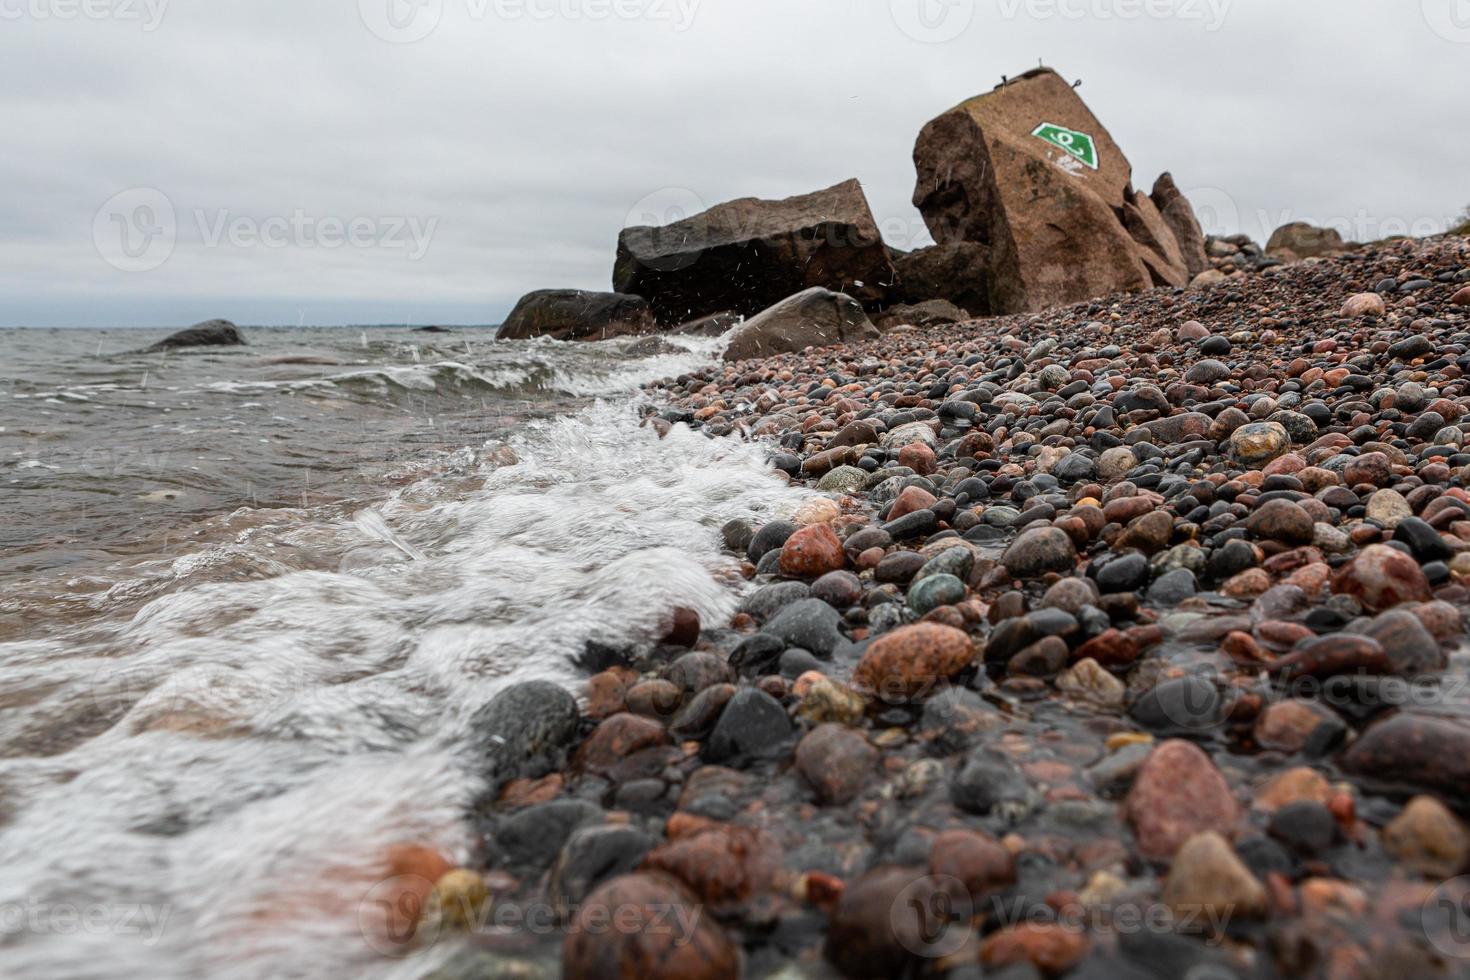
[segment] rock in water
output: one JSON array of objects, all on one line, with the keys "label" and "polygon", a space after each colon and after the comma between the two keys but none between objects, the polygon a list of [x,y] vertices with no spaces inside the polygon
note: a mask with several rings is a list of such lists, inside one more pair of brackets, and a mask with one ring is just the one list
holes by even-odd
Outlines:
[{"label": "rock in water", "polygon": [[1205,832],[1190,838],[1176,853],[1162,896],[1164,903],[1183,915],[1204,913],[1260,917],[1268,907],[1265,889],[1240,859],[1225,839],[1216,832]]},{"label": "rock in water", "polygon": [[1176,185],[1170,173],[1165,172],[1156,180],[1150,196],[1153,203],[1174,235],[1191,279],[1209,268],[1209,260],[1205,253],[1203,232],[1192,207]]},{"label": "rock in water", "polygon": [[831,913],[825,948],[826,957],[846,976],[860,980],[882,980],[911,975],[931,951],[945,949],[954,924],[948,918],[932,916],[932,910],[951,908],[939,880],[917,869],[888,865],[874,868],[848,885]]},{"label": "rock in water", "polygon": [[1133,191],[1131,166],[1109,134],[1068,83],[1050,69],[1035,69],[936,118],[922,130],[914,153],[918,176],[914,199],[937,243],[968,241],[988,244],[991,250],[988,281],[991,313],[1023,312],[1156,285],[1186,286],[1191,278],[1175,235],[1148,196]]},{"label": "rock in water", "polygon": [[851,296],[816,287],[786,298],[748,320],[731,332],[724,359],[731,361],[802,350],[812,346],[826,346],[877,338],[879,334],[859,303]]},{"label": "rock in water", "polygon": [[794,577],[816,578],[843,568],[845,557],[841,542],[827,523],[807,525],[794,533],[783,544],[780,554],[780,569],[783,574]]},{"label": "rock in water", "polygon": [[1470,722],[1461,717],[1443,716],[1412,710],[1401,710],[1368,728],[1341,756],[1344,770],[1370,780],[1433,792],[1460,806],[1470,801]]},{"label": "rock in water", "polygon": [[640,980],[737,980],[741,971],[740,953],[710,915],[703,915],[699,899],[674,879],[661,873],[644,872],[615,878],[595,890],[582,905],[564,942],[561,975],[569,980],[607,980],[611,978],[636,978]]},{"label": "rock in water", "polygon": [[953,627],[929,623],[922,623],[896,629],[871,642],[854,673],[853,679],[856,686],[874,692],[882,699],[905,699],[931,692],[941,683],[963,672],[974,660],[975,651],[969,638],[963,631]]},{"label": "rock in water", "polygon": [[545,336],[563,340],[604,340],[616,337],[654,333],[657,327],[647,301],[636,295],[553,289],[533,291],[522,297],[499,330],[498,339],[517,340]]},{"label": "rock in water", "polygon": [[1226,780],[1203,750],[1186,741],[1169,740],[1155,748],[1138,772],[1124,806],[1125,813],[1136,834],[1140,855],[1152,860],[1168,861],[1185,841],[1197,834],[1209,831],[1228,833],[1239,818],[1239,807]]},{"label": "rock in water", "polygon": [[1458,874],[1470,859],[1470,835],[1456,816],[1438,800],[1430,796],[1419,796],[1412,799],[1403,810],[1383,831],[1383,843],[1385,850],[1426,876],[1438,879],[1446,879]]},{"label": "rock in water", "polygon": [[529,681],[507,688],[476,712],[471,723],[472,730],[485,751],[494,783],[518,777],[539,777],[552,769],[565,749],[576,736],[579,715],[575,697],[557,685],[546,681]]},{"label": "rock in water", "polygon": [[629,227],[620,234],[613,283],[616,290],[648,297],[659,322],[672,325],[725,310],[750,316],[795,293],[815,286],[847,294],[870,306],[881,301],[896,275],[859,182],[853,179],[824,190],[779,201],[739,198],[664,227]]},{"label": "rock in water", "polygon": [[850,802],[861,790],[866,779],[876,770],[879,754],[860,732],[840,724],[828,723],[817,727],[803,738],[795,751],[795,766],[816,793],[824,805],[840,805]]},{"label": "rock in water", "polygon": [[235,324],[223,319],[216,319],[198,323],[191,327],[177,332],[145,349],[144,353],[151,353],[184,348],[206,346],[238,346],[246,344]]}]

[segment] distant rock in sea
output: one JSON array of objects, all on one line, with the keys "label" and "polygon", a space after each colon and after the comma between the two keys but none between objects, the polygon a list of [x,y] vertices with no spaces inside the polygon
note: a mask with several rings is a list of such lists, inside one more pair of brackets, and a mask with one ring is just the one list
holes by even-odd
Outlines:
[{"label": "distant rock in sea", "polygon": [[246,344],[235,324],[224,319],[215,319],[198,323],[191,327],[177,332],[145,349],[144,354],[192,347],[211,346],[241,346]]}]

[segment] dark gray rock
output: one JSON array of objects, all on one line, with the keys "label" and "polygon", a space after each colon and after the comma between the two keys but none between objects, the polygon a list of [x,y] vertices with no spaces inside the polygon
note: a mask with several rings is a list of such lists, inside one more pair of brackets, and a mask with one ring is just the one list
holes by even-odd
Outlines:
[{"label": "dark gray rock", "polygon": [[761,586],[744,597],[740,605],[740,610],[749,614],[759,622],[766,621],[790,604],[807,598],[811,590],[804,582],[794,581],[784,581]]},{"label": "dark gray rock", "polygon": [[1025,804],[1030,796],[1030,789],[1024,775],[1014,762],[991,747],[981,746],[973,751],[951,782],[950,791],[952,802],[966,812],[984,816],[1004,804]]},{"label": "dark gray rock", "polygon": [[647,297],[661,323],[673,324],[724,311],[751,316],[793,294],[815,287],[841,291],[870,306],[881,301],[896,275],[860,183],[855,179],[822,190],[781,200],[737,199],[664,226],[634,225],[620,232],[613,276],[614,289]]},{"label": "dark gray rock", "polygon": [[549,879],[549,893],[559,912],[565,916],[568,909],[578,906],[601,882],[634,870],[653,846],[653,837],[637,827],[625,825],[580,826],[573,832],[562,849]]},{"label": "dark gray rock", "polygon": [[546,681],[527,681],[507,688],[478,710],[471,719],[471,728],[485,754],[492,782],[496,785],[512,778],[538,778],[555,768],[576,736],[579,716],[575,698],[560,686]]},{"label": "dark gray rock", "polygon": [[805,649],[822,658],[830,658],[834,650],[845,640],[838,630],[842,621],[839,613],[821,599],[803,599],[786,606],[764,626],[762,632],[778,638],[787,645]]},{"label": "dark gray rock", "polygon": [[641,296],[565,289],[536,290],[522,297],[501,326],[496,338],[503,340],[521,340],[544,336],[562,340],[597,341],[616,337],[654,333],[657,329],[649,304]]},{"label": "dark gray rock", "polygon": [[1157,733],[1186,735],[1206,733],[1219,728],[1228,713],[1225,698],[1210,679],[1195,674],[1165,680],[1140,696],[1130,709],[1130,715],[1144,727]]},{"label": "dark gray rock", "polygon": [[604,822],[602,807],[589,801],[570,798],[564,798],[529,806],[499,822],[489,839],[507,865],[514,867],[529,867],[543,870],[551,864],[573,832],[580,827]]},{"label": "dark gray rock", "polygon": [[202,322],[191,327],[177,332],[145,349],[146,354],[192,347],[213,346],[237,346],[244,345],[245,341],[234,324],[226,320],[216,319]]},{"label": "dark gray rock", "polygon": [[774,698],[757,688],[745,687],[737,691],[726,706],[706,744],[705,757],[709,762],[735,762],[770,757],[779,754],[783,745],[792,735],[792,724],[784,708]]}]

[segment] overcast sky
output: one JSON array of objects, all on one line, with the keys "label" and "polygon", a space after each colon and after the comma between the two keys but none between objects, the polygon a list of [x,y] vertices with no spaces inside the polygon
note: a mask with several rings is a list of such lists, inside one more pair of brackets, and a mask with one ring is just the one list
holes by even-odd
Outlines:
[{"label": "overcast sky", "polygon": [[928,241],[911,200],[913,142],[924,121],[1043,60],[1072,80],[1130,158],[1141,188],[1167,168],[1196,203],[1207,229],[1263,236],[1288,219],[1337,223],[1355,237],[1439,230],[1470,201],[1469,0],[637,0],[0,0],[0,325],[178,325],[219,315],[241,323],[496,322],[523,291],[546,287],[608,288],[619,228],[738,196],[790,196],[858,177],[890,242],[906,249]]}]

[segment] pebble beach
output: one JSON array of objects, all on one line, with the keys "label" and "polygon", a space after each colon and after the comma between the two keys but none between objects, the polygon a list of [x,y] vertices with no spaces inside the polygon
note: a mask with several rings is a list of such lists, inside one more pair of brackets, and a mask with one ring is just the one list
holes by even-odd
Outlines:
[{"label": "pebble beach", "polygon": [[[879,340],[721,365],[654,384],[646,424],[663,433],[676,426],[769,445],[771,466],[811,492],[787,520],[729,522],[722,532],[748,583],[729,626],[677,611],[662,643],[626,649],[588,648],[582,698],[550,685],[518,685],[489,704],[479,724],[508,741],[483,808],[487,897],[503,902],[544,894],[569,914],[560,967],[566,977],[903,976],[1461,976],[1466,948],[1436,902],[1459,900],[1470,836],[1457,813],[1469,802],[1470,708],[1464,693],[1464,613],[1470,600],[1470,458],[1461,421],[1470,403],[1470,248],[1462,238],[1389,243],[1188,290],[1161,289],[1038,313],[888,332]],[[689,929],[598,930],[589,916],[602,908],[695,910]]]}]

